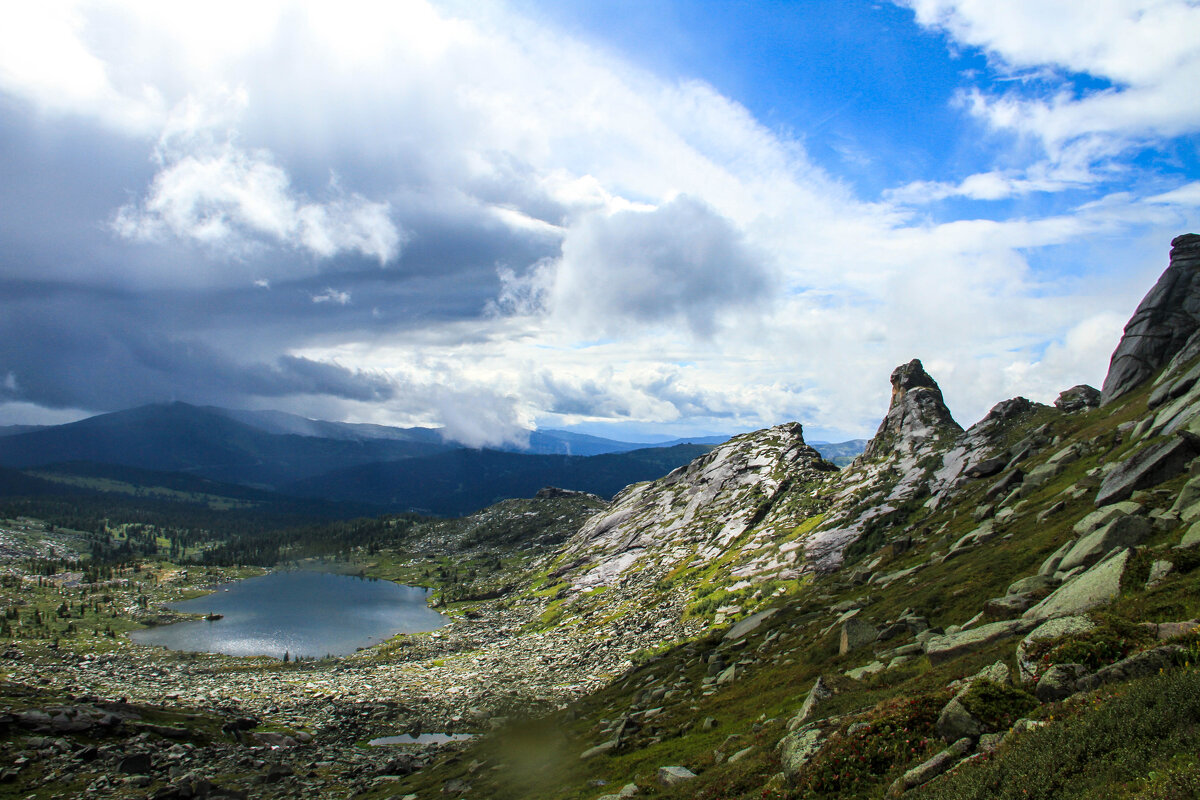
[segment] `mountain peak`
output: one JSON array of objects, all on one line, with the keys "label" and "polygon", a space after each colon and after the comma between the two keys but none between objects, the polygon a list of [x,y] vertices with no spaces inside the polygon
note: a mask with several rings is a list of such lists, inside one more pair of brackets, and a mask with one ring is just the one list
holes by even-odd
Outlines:
[{"label": "mountain peak", "polygon": [[1200,328],[1200,235],[1190,233],[1173,238],[1169,264],[1155,285],[1143,299],[1125,328],[1123,336],[1111,358],[1109,370],[1102,388],[1101,404],[1107,404],[1137,387],[1167,363],[1180,350],[1200,348],[1196,335]]},{"label": "mountain peak", "polygon": [[919,358],[896,368],[891,375],[892,394],[889,409],[877,432],[865,449],[864,456],[869,459],[877,458],[896,448],[911,451],[931,437],[946,433],[956,435],[962,432],[962,428],[953,418],[945,403],[939,385],[925,370]]}]

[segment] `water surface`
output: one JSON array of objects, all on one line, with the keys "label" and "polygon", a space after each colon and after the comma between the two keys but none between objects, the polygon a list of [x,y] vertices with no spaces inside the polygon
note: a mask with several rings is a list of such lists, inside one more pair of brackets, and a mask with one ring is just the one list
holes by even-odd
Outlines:
[{"label": "water surface", "polygon": [[382,737],[370,740],[368,744],[372,746],[384,746],[426,744],[441,744],[449,742],[464,741],[474,738],[474,734],[421,733],[423,734],[406,734]]},{"label": "water surface", "polygon": [[191,613],[224,615],[218,620],[187,621],[133,632],[130,637],[139,643],[164,646],[174,650],[223,653],[238,656],[267,655],[279,657],[343,655],[374,645],[396,634],[429,631],[445,625],[449,619],[426,606],[427,589],[400,585],[387,581],[303,570],[273,573],[218,587],[215,593],[203,597],[169,604],[170,609]]}]

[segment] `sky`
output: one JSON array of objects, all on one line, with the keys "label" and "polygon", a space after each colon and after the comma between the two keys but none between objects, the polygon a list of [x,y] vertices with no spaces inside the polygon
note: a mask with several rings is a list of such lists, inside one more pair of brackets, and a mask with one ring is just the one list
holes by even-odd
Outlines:
[{"label": "sky", "polygon": [[887,409],[891,369],[920,357],[964,427],[1017,394],[1045,403],[1076,383],[1100,385],[1125,321],[1166,266],[1171,237],[1200,227],[1200,4],[1179,0],[634,1],[528,0],[159,3],[155,0],[1,2],[0,17],[0,424],[50,424],[164,400],[289,412],[322,419],[443,427],[448,437],[475,447],[519,442],[530,428],[563,428],[628,440],[736,432],[800,420],[810,441],[869,437]]}]

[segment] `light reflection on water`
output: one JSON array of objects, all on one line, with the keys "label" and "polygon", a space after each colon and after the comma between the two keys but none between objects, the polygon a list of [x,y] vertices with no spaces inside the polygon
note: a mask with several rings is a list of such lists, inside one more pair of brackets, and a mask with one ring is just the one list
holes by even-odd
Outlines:
[{"label": "light reflection on water", "polygon": [[142,644],[159,645],[176,650],[223,653],[238,656],[254,655],[320,657],[327,655],[343,655],[377,644],[393,635],[434,630],[449,620],[426,605],[427,590],[385,581],[304,570],[287,572],[278,572],[222,586],[214,594],[168,605],[174,610],[200,614],[221,614],[222,619],[189,621],[133,632],[130,637]]},{"label": "light reflection on water", "polygon": [[420,744],[440,744],[448,742],[468,740],[474,738],[473,734],[424,733],[417,735],[408,734],[383,737],[370,740],[367,744],[374,746],[407,745]]}]

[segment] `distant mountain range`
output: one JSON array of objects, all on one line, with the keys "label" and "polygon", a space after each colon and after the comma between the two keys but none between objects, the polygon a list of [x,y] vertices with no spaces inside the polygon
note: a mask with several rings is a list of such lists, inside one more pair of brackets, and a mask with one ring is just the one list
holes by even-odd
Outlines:
[{"label": "distant mountain range", "polygon": [[[529,496],[548,484],[610,497],[630,483],[656,478],[706,452],[727,437],[701,437],[654,444],[622,442],[563,430],[530,431],[528,445],[497,450],[473,450],[443,439],[439,430],[314,420],[278,411],[243,411],[176,403],[143,406],[54,426],[9,426],[0,428],[0,466],[19,472],[0,474],[0,492],[5,495],[58,493],[66,485],[98,492],[140,486],[144,497],[219,496],[249,503],[266,503],[271,495],[350,503],[385,510],[416,510],[443,515],[468,513],[503,498]],[[858,442],[829,446],[830,458],[840,458]],[[258,489],[252,498],[229,485]],[[198,478],[223,485],[205,491]],[[38,481],[53,476],[50,487]]]}]

